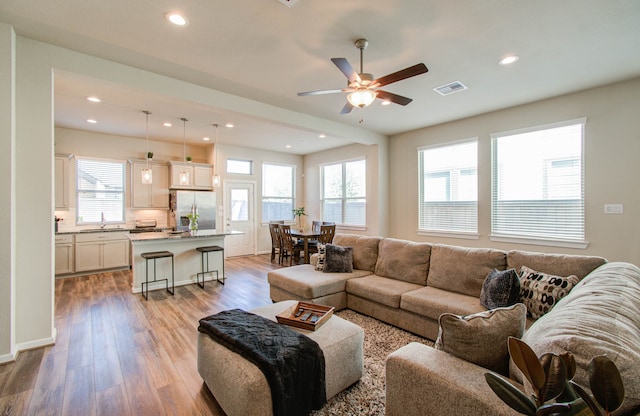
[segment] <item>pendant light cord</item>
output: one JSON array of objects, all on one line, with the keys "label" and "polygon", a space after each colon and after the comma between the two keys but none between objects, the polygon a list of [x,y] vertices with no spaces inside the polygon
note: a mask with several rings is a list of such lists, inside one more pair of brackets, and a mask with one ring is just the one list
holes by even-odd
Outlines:
[{"label": "pendant light cord", "polygon": [[146,116],[146,140],[147,160],[147,164],[146,162],[147,170],[149,167],[149,119],[149,115],[153,113],[147,110],[143,110],[143,112]]}]

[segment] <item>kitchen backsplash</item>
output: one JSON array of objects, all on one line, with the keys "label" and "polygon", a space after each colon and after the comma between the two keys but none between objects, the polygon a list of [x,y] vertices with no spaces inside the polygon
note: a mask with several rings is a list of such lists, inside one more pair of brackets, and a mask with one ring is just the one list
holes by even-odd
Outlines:
[{"label": "kitchen backsplash", "polygon": [[[167,227],[168,221],[168,216],[169,212],[166,210],[154,210],[126,209],[126,224],[110,224],[106,227],[111,228],[119,226],[123,228],[135,228],[135,220],[147,220],[151,219],[156,220],[158,229],[159,228]],[[55,217],[62,219],[58,222],[58,232],[66,232],[84,229],[89,229],[99,227],[99,224],[77,226],[75,220],[76,212],[75,208],[70,208],[69,210],[59,211],[55,211]]]}]

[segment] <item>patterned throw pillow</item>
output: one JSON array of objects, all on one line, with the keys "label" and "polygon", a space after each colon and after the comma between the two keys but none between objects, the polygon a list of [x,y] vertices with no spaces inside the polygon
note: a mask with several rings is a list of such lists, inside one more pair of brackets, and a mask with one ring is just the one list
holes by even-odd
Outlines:
[{"label": "patterned throw pillow", "polygon": [[439,331],[435,345],[436,349],[441,350],[475,364],[504,375],[508,375],[509,361],[509,356],[507,340],[511,336],[519,338],[523,336],[526,320],[526,309],[523,304],[519,303],[507,308],[498,308],[466,316],[460,316],[449,313],[442,314],[439,318]]},{"label": "patterned throw pillow", "polygon": [[315,268],[315,270],[319,271],[323,271],[325,263],[326,257],[326,245],[324,244],[318,244],[317,247],[318,252],[317,261]]},{"label": "patterned throw pillow", "polygon": [[507,307],[519,302],[520,290],[520,279],[514,268],[502,271],[495,269],[488,274],[484,281],[480,296],[480,301],[481,305],[488,309],[492,309],[500,307]]},{"label": "patterned throw pillow", "polygon": [[551,310],[560,299],[568,294],[575,284],[579,282],[578,276],[573,275],[562,277],[548,274],[536,271],[522,265],[520,272],[520,282],[521,286],[520,293],[520,301],[526,305],[527,309],[527,315],[533,319],[537,319]]}]

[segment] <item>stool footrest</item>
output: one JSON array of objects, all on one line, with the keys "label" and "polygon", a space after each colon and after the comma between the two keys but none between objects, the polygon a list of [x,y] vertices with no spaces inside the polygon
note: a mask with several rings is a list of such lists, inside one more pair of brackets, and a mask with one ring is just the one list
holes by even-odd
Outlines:
[{"label": "stool footrest", "polygon": [[[196,282],[198,286],[204,289],[205,276],[210,273],[215,273],[216,275],[215,280],[223,285],[225,280],[224,269],[224,248],[220,246],[215,245],[211,246],[197,247],[196,250],[201,253],[202,271],[196,274]],[[217,270],[210,270],[209,265],[209,258],[208,254],[212,252],[220,252],[222,256],[222,267],[221,273]],[[202,282],[200,282],[200,276],[202,276]],[[205,264],[205,258],[206,260],[206,267]]]}]

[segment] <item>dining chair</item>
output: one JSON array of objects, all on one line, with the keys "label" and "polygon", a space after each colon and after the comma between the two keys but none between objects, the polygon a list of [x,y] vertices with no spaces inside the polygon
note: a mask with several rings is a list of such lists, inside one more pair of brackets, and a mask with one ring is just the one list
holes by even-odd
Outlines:
[{"label": "dining chair", "polygon": [[302,244],[298,243],[296,239],[292,236],[291,231],[290,225],[284,225],[280,224],[279,228],[281,235],[283,245],[289,258],[289,265],[293,266],[293,260],[299,260],[304,247]]},{"label": "dining chair", "polygon": [[322,224],[322,221],[312,221],[312,232],[317,233],[319,233],[320,232],[320,228]]},{"label": "dining chair", "polygon": [[279,228],[279,224],[274,222],[269,222],[269,228],[271,239],[272,246],[271,251],[271,261],[273,262],[278,254],[278,263],[281,263],[280,257],[282,249],[280,238],[278,230]]},{"label": "dining chair", "polygon": [[335,231],[336,227],[335,224],[333,225],[322,225],[320,229],[320,233],[319,242],[321,244],[331,244],[335,235]]}]

